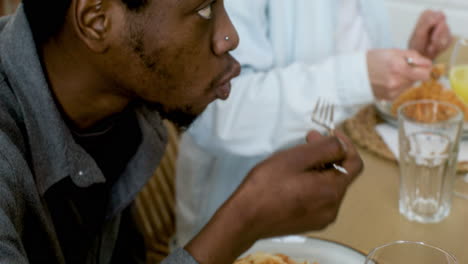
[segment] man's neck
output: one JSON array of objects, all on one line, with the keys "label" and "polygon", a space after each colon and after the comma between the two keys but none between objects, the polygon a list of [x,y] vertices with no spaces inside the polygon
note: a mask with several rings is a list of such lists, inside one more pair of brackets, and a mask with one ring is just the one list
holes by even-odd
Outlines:
[{"label": "man's neck", "polygon": [[[98,123],[103,120],[124,110],[129,103],[129,98],[123,94],[119,94],[116,89],[106,78],[89,60],[87,62],[87,54],[79,54],[77,51],[71,52],[68,47],[72,47],[65,40],[56,38],[50,40],[42,46],[41,54],[44,70],[49,82],[50,88],[63,112],[75,128],[79,130],[84,130]],[[79,51],[80,48],[73,47]]]}]

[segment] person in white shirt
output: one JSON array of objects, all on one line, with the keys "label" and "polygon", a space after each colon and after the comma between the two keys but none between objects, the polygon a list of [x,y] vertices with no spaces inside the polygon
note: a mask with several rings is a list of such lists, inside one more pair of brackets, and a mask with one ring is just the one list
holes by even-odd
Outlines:
[{"label": "person in white shirt", "polygon": [[441,12],[427,11],[422,14],[406,49],[393,49],[383,0],[296,0],[292,1],[278,0],[225,0],[226,7],[240,36],[240,45],[233,54],[242,64],[242,74],[234,81],[229,100],[214,102],[182,137],[176,177],[176,216],[177,230],[175,241],[176,245],[183,245],[192,238],[239,185],[248,171],[256,164],[275,151],[302,142],[307,131],[320,128],[311,123],[310,117],[317,98],[325,98],[339,106],[334,116],[339,122],[353,113],[354,106],[371,102],[375,99],[392,99],[416,81],[429,78],[432,59],[449,46],[452,38],[444,16]]}]

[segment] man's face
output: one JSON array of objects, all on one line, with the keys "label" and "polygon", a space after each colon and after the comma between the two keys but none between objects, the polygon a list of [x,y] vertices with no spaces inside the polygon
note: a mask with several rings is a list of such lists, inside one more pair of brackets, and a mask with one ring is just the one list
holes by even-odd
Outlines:
[{"label": "man's face", "polygon": [[127,10],[122,4],[123,23],[117,24],[121,31],[120,44],[110,53],[118,71],[113,73],[116,84],[125,91],[143,100],[151,107],[155,107],[163,116],[181,126],[187,126],[205,109],[208,104],[217,98],[226,99],[230,91],[230,80],[240,73],[240,65],[227,53],[238,45],[238,36],[225,11],[223,0],[152,0],[143,9],[137,12]]}]

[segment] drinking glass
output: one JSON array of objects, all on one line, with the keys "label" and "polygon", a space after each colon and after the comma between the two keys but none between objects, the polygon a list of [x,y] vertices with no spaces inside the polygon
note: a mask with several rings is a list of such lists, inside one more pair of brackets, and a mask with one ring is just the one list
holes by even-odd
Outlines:
[{"label": "drinking glass", "polygon": [[[460,38],[455,44],[451,57],[450,62],[449,77],[452,90],[458,95],[460,99],[467,103],[468,103],[468,39]],[[463,198],[468,199],[468,174],[457,174],[456,181],[454,187],[454,191],[456,195]],[[468,124],[465,125],[465,130],[468,130]]]},{"label": "drinking glass", "polygon": [[367,256],[364,264],[379,264],[383,263],[388,264],[456,264],[458,263],[455,257],[451,254],[440,248],[426,244],[422,242],[400,241],[396,241],[373,249]]},{"label": "drinking glass", "polygon": [[451,207],[453,188],[457,163],[460,135],[462,131],[463,115],[461,111],[457,106],[443,102],[431,100],[419,100],[407,102],[398,109],[400,163],[400,186],[399,207],[400,213],[410,220],[425,223],[432,223],[440,221],[449,215]]},{"label": "drinking glass", "polygon": [[468,103],[468,39],[460,38],[455,44],[452,54],[451,53],[449,76],[451,85],[454,92],[466,103]]}]

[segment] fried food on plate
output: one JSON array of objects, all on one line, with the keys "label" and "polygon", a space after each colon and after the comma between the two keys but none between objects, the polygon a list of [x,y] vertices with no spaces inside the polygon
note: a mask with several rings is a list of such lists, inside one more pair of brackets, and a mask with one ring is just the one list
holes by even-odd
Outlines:
[{"label": "fried food on plate", "polygon": [[398,107],[405,103],[409,101],[426,99],[430,100],[434,100],[451,103],[459,107],[464,114],[465,121],[468,121],[468,106],[461,101],[458,97],[453,91],[449,89],[445,89],[441,83],[433,77],[440,77],[443,73],[445,67],[440,66],[433,68],[431,80],[422,83],[418,86],[413,87],[407,90],[400,95],[392,104],[392,114],[396,116],[397,114]]},{"label": "fried food on plate", "polygon": [[432,80],[436,80],[440,79],[441,76],[445,75],[446,71],[446,65],[444,64],[434,64],[431,71],[431,78]]}]

